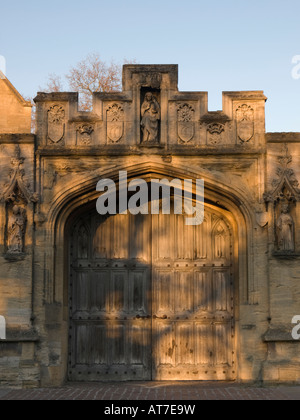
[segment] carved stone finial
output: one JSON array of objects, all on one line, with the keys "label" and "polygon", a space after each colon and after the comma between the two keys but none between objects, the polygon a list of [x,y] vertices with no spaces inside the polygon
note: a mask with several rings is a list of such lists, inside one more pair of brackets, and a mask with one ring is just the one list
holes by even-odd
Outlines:
[{"label": "carved stone finial", "polygon": [[273,180],[272,185],[274,189],[264,194],[264,198],[266,202],[271,202],[275,203],[280,202],[293,202],[300,201],[300,189],[298,188],[299,184],[295,176],[294,170],[288,167],[292,162],[292,155],[290,155],[287,144],[285,144],[283,148],[283,154],[280,156],[278,158],[279,165],[276,172],[277,178]]},{"label": "carved stone finial", "polygon": [[13,157],[11,160],[11,165],[12,167],[10,175],[10,182],[6,186],[2,195],[1,199],[8,203],[16,203],[20,199],[25,203],[31,202],[36,203],[39,199],[39,194],[30,192],[30,186],[24,182],[24,178],[25,172],[22,166],[24,164],[25,158],[19,157]]}]

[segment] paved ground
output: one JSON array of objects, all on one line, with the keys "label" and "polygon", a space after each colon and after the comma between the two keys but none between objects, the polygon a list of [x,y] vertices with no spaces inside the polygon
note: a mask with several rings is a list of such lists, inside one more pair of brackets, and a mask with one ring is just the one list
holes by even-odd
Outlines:
[{"label": "paved ground", "polygon": [[252,386],[245,386],[227,383],[179,382],[131,382],[129,383],[102,383],[88,384],[70,383],[61,388],[55,388],[28,390],[10,390],[0,389],[0,400],[95,400],[116,401],[137,400],[141,401],[154,400],[158,401],[213,400],[300,400],[300,387],[275,387],[263,388]]}]

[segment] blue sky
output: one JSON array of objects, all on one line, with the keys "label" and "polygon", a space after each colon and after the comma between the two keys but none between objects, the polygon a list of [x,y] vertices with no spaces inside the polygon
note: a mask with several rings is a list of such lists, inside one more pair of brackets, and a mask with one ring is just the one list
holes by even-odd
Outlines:
[{"label": "blue sky", "polygon": [[222,91],[235,90],[263,90],[269,99],[266,106],[267,131],[300,131],[300,79],[292,78],[293,57],[300,54],[300,0],[243,0],[217,0],[213,1],[193,0],[112,0],[59,0],[15,0],[1,1],[0,54],[6,58],[6,75],[23,95],[34,96],[40,87],[45,86],[49,73],[66,74],[69,68],[92,52],[98,52],[105,61],[123,62],[124,58],[134,59],[141,64],[179,64],[179,90],[209,91],[209,110],[222,109]]}]

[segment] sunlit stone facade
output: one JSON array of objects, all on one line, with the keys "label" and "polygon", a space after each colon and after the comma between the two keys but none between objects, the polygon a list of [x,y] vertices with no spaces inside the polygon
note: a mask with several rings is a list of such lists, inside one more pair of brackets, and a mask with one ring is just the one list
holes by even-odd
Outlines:
[{"label": "sunlit stone facade", "polygon": [[[292,318],[300,313],[300,133],[265,133],[265,97],[262,91],[223,92],[223,111],[208,112],[207,92],[178,92],[178,67],[174,65],[125,65],[123,69],[123,91],[116,93],[94,93],[93,112],[79,112],[77,93],[38,93],[35,99],[37,107],[37,134],[30,134],[30,108],[6,79],[0,79],[0,192],[0,315],[6,319],[6,339],[0,340],[0,386],[56,386],[68,381],[152,380],[224,380],[276,382],[300,382],[300,343],[292,338]],[[153,179],[203,179],[205,183],[205,218],[201,226],[185,226],[184,215],[143,215],[119,214],[105,218],[96,212],[97,182],[101,179],[112,179],[118,185],[119,171],[127,171],[129,181],[138,178],[149,182]]]}]

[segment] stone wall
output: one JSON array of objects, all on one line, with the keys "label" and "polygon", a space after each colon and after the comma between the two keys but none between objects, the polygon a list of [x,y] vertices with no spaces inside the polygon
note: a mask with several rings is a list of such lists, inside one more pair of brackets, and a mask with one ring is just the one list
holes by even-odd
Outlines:
[{"label": "stone wall", "polygon": [[16,134],[31,133],[31,110],[32,106],[30,102],[24,100],[23,98],[12,85],[6,77],[0,79],[0,134],[6,133],[4,134],[12,133]]}]

